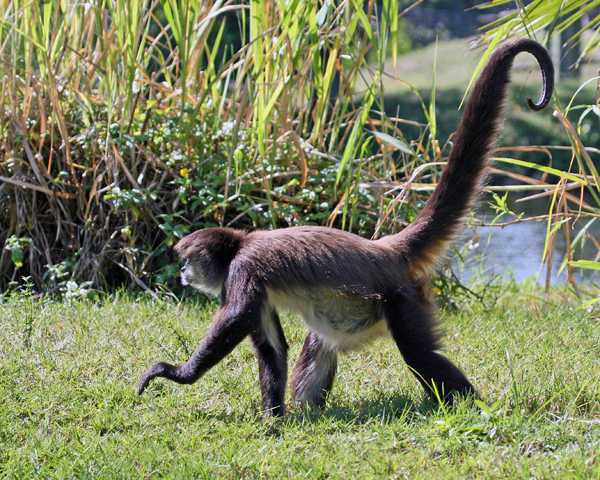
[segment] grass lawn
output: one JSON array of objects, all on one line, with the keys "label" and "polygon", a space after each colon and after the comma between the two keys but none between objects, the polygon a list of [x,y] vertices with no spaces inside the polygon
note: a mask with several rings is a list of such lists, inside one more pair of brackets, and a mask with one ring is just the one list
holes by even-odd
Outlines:
[{"label": "grass lawn", "polygon": [[[490,304],[465,303],[460,313],[442,312],[446,334],[446,353],[466,371],[488,405],[462,403],[448,412],[427,401],[390,340],[382,339],[361,351],[341,357],[339,375],[326,410],[306,412],[292,406],[285,420],[261,421],[256,362],[248,341],[193,386],[180,386],[156,379],[142,398],[134,392],[139,375],[156,360],[183,362],[205,331],[215,306],[112,296],[100,301],[53,302],[22,296],[2,300],[0,310],[0,478],[134,477],[265,478],[600,478],[600,324],[597,314],[583,312],[565,291],[557,291],[547,297],[530,287],[506,286]],[[284,316],[284,327],[291,347],[290,360],[296,359],[305,332],[299,320]]]}]

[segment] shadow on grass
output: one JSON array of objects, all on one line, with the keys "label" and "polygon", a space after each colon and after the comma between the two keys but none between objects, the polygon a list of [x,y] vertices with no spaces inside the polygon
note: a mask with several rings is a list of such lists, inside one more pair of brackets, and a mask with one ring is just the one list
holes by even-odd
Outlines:
[{"label": "shadow on grass", "polygon": [[284,418],[264,419],[258,404],[252,412],[244,411],[228,413],[200,410],[194,411],[193,418],[199,420],[224,422],[228,424],[244,422],[248,422],[250,416],[256,421],[269,424],[271,433],[278,433],[281,427],[302,424],[316,424],[331,420],[358,425],[370,423],[374,421],[385,424],[403,420],[415,416],[426,416],[438,411],[439,405],[425,397],[420,402],[416,403],[408,396],[394,393],[370,400],[360,401],[353,405],[338,405],[331,403],[323,409],[317,407],[303,406],[290,406]]},{"label": "shadow on grass", "polygon": [[337,420],[359,424],[368,423],[376,419],[383,423],[389,423],[406,417],[411,414],[427,415],[435,411],[439,408],[437,404],[425,398],[417,404],[407,396],[393,393],[374,399],[357,402],[356,406],[346,405],[339,406],[331,403],[323,409],[312,407],[294,407],[286,417],[284,421],[315,422],[320,421],[324,418],[331,418]]}]

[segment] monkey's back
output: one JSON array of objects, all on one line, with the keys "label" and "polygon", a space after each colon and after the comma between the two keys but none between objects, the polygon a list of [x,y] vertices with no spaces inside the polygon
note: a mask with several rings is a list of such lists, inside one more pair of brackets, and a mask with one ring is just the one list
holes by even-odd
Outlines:
[{"label": "monkey's back", "polygon": [[307,285],[338,289],[347,293],[370,296],[385,294],[384,289],[392,284],[406,280],[406,270],[403,258],[390,248],[354,234],[333,228],[312,227],[294,227],[269,231],[255,231],[247,235],[237,256],[240,261],[251,263],[267,286],[284,289]]}]

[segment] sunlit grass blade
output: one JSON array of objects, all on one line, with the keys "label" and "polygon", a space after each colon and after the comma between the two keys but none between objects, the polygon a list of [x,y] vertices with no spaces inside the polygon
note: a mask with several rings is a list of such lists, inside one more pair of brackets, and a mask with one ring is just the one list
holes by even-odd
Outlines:
[{"label": "sunlit grass blade", "polygon": [[529,168],[554,175],[558,177],[570,180],[583,185],[587,185],[587,181],[579,175],[577,175],[551,167],[530,162],[518,159],[503,157],[492,157],[493,161]]},{"label": "sunlit grass blade", "polygon": [[600,271],[600,263],[599,261],[587,260],[574,260],[576,261],[569,262],[572,267],[577,268],[593,270]]}]

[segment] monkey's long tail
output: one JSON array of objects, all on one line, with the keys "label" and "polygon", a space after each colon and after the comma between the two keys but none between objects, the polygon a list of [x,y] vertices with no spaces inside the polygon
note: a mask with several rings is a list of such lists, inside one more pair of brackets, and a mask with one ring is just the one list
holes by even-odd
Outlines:
[{"label": "monkey's long tail", "polygon": [[448,163],[439,183],[424,208],[413,222],[399,234],[382,239],[391,243],[407,257],[411,271],[415,274],[425,274],[434,266],[436,258],[443,253],[458,231],[466,214],[478,195],[487,165],[487,158],[494,145],[501,122],[504,101],[506,96],[510,70],[515,56],[522,51],[533,55],[539,64],[543,78],[543,90],[537,104],[528,98],[528,105],[534,110],[540,110],[548,104],[553,91],[554,73],[552,62],[545,48],[536,42],[528,39],[521,39],[502,46],[494,52],[473,89],[454,137],[454,144],[448,159]]}]

